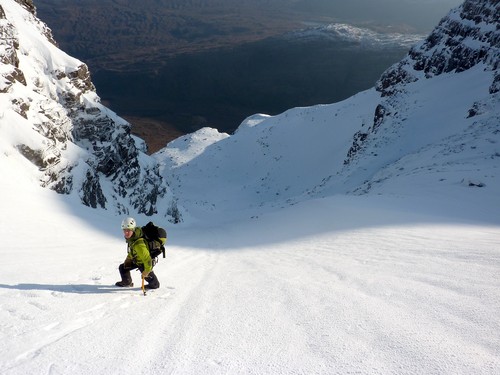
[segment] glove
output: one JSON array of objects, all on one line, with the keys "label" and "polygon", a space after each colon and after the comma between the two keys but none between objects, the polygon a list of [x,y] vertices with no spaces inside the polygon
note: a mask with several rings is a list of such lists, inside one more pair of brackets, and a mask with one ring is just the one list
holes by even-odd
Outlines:
[{"label": "glove", "polygon": [[149,272],[145,271],[143,271],[142,274],[142,278],[145,279],[149,276]]}]

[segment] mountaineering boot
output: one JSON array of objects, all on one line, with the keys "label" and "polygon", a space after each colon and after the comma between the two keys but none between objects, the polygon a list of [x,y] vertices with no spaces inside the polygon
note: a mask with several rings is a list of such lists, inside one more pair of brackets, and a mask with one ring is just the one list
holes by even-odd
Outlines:
[{"label": "mountaineering boot", "polygon": [[145,285],[145,289],[156,289],[160,287],[160,284],[156,276],[152,270],[147,277],[144,279],[149,283]]},{"label": "mountaineering boot", "polygon": [[129,283],[123,281],[119,281],[115,283],[116,286],[121,287],[132,287],[134,286],[133,282],[129,282]]},{"label": "mountaineering boot", "polygon": [[123,263],[119,266],[119,270],[122,280],[115,283],[116,286],[123,287],[133,287],[133,284],[132,279],[130,274],[130,270],[126,270]]}]

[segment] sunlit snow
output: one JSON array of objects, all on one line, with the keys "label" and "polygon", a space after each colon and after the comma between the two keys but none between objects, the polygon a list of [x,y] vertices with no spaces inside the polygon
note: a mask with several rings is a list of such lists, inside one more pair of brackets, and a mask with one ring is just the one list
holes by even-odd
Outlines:
[{"label": "sunlit snow", "polygon": [[[0,230],[0,373],[9,375],[36,374],[500,374],[500,142],[498,101],[484,106],[482,114],[469,119],[465,110],[477,102],[488,103],[488,85],[493,73],[479,66],[459,74],[447,74],[409,84],[391,128],[381,130],[355,160],[344,164],[354,133],[370,126],[380,94],[370,89],[340,103],[292,109],[278,116],[256,115],[245,120],[233,136],[207,128],[178,139],[154,155],[183,212],[183,223],[174,225],[161,216],[135,216],[142,225],[151,219],[168,230],[167,256],[154,268],[162,287],[143,297],[138,272],[132,274],[136,287],[128,289],[117,288],[118,266],[126,257],[126,246],[120,228],[121,216],[83,206],[76,195],[63,196],[39,186],[40,171],[17,151],[15,145],[44,142],[27,121],[4,107],[0,111],[0,168],[2,172]],[[44,55],[34,41],[29,54]],[[13,1],[0,0],[2,7],[12,6]]]}]

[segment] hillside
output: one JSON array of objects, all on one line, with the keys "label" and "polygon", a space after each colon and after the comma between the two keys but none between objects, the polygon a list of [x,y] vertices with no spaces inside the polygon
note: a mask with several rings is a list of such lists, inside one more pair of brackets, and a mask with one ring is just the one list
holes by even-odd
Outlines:
[{"label": "hillside", "polygon": [[[130,125],[100,103],[83,63],[57,49],[46,26],[34,16],[30,0],[0,0],[0,133],[1,207],[0,223],[2,270],[0,277],[0,373],[8,375],[40,374],[187,374],[466,374],[495,375],[500,373],[500,301],[498,291],[500,287],[500,173],[499,37],[497,1],[468,1],[450,12],[425,40],[413,47],[405,58],[384,73],[373,88],[338,103],[291,109],[278,116],[256,114],[246,119],[232,136],[208,127],[175,140],[152,157],[145,155],[143,141],[130,135]],[[132,215],[142,224],[152,219],[168,229],[167,256],[154,268],[162,286],[144,297],[138,272],[132,274],[136,287],[124,289],[113,286],[127,250],[119,225],[124,215]],[[164,215],[174,201],[183,215]]]},{"label": "hillside", "polygon": [[[292,207],[250,218],[234,217],[229,223],[225,212],[214,211],[209,219],[194,225],[168,226],[167,256],[154,268],[162,287],[144,297],[139,287],[123,290],[112,286],[119,278],[117,267],[127,253],[119,229],[121,218],[93,210],[35,186],[23,178],[2,183],[0,190],[3,197],[1,223],[3,271],[0,276],[0,372],[6,375],[72,374],[77,375],[118,373],[131,374],[289,374],[360,373],[364,374],[467,373],[494,375],[500,371],[498,334],[500,302],[498,298],[500,263],[498,201],[468,198],[466,194],[477,194],[480,189],[463,187],[462,193],[457,189],[438,199],[420,186],[404,190],[404,198],[379,188],[379,196],[337,196],[303,202]],[[1,157],[0,166],[4,174],[13,175],[16,167]],[[139,274],[132,273],[135,284],[140,283]],[[27,230],[37,232],[23,238]]]},{"label": "hillside", "polygon": [[[338,103],[291,109],[277,116],[255,115],[244,121],[233,136],[222,136],[215,131],[206,129],[177,139],[155,155],[162,165],[162,174],[170,182],[174,194],[182,195],[190,191],[188,202],[181,202],[190,211],[218,210],[239,212],[245,210],[256,212],[267,206],[282,207],[315,197],[343,194],[367,194],[383,189],[397,195],[419,184],[431,189],[438,195],[445,195],[454,190],[462,191],[470,199],[484,196],[497,203],[499,150],[498,125],[500,121],[499,93],[500,87],[498,32],[495,22],[499,10],[491,3],[474,4],[467,2],[463,8],[450,12],[424,41],[414,46],[403,60],[386,71],[373,88]],[[196,196],[199,181],[204,181],[203,195]]]}]

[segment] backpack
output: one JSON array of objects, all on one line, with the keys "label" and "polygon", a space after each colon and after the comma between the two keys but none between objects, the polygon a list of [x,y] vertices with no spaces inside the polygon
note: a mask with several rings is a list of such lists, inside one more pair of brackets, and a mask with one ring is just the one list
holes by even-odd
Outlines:
[{"label": "backpack", "polygon": [[152,259],[156,258],[161,254],[163,254],[163,258],[165,258],[165,249],[164,245],[166,242],[167,234],[165,229],[161,227],[157,226],[152,222],[149,222],[147,225],[142,227],[143,238],[144,238],[146,242]]}]

